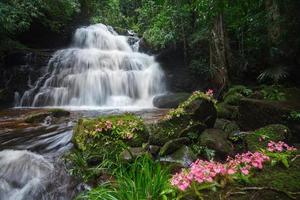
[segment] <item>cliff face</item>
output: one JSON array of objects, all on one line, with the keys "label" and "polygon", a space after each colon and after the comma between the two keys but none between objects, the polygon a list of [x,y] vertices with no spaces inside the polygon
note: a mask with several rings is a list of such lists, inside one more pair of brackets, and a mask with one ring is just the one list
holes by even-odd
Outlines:
[{"label": "cliff face", "polygon": [[15,92],[23,93],[24,91],[29,89],[36,80],[42,75],[53,52],[53,50],[16,50],[10,53],[5,57],[3,62],[0,66],[0,106],[11,106],[14,104],[14,100]]}]

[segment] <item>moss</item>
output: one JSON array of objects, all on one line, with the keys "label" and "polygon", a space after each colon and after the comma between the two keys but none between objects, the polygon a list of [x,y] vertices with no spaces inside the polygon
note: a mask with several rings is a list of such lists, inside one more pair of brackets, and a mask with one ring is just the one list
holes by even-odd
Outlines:
[{"label": "moss", "polygon": [[179,107],[175,109],[171,109],[164,117],[165,120],[169,120],[173,118],[178,118],[184,115],[185,115],[189,114],[188,110],[189,110],[193,103],[197,100],[205,100],[209,102],[213,102],[214,106],[216,104],[216,100],[211,96],[199,91],[195,91],[189,98],[178,106]]},{"label": "moss", "polygon": [[49,113],[47,112],[42,112],[40,113],[35,113],[30,115],[26,117],[24,121],[27,123],[39,123],[43,122],[44,119],[48,116],[49,116]]},{"label": "moss", "polygon": [[250,134],[248,134],[245,136],[245,140],[247,145],[248,150],[253,151],[259,150],[260,149],[266,147],[268,143],[270,140],[275,141],[280,141],[287,140],[289,136],[289,128],[284,125],[276,124],[272,125],[270,125],[259,129]]},{"label": "moss", "polygon": [[252,183],[253,184],[259,186],[269,187],[273,187],[280,190],[287,191],[294,191],[292,192],[300,191],[300,160],[299,158],[292,162],[289,168],[285,168],[280,166],[276,166],[272,167],[268,165],[253,178]]},{"label": "moss", "polygon": [[223,102],[222,103],[218,103],[216,106],[218,115],[218,118],[231,119],[233,120],[238,119],[239,115],[239,111],[237,106],[235,106],[229,105]]}]

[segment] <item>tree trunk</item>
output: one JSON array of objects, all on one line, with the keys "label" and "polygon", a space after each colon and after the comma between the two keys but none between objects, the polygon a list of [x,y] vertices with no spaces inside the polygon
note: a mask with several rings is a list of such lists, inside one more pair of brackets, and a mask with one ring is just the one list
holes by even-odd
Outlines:
[{"label": "tree trunk", "polygon": [[230,49],[228,40],[225,29],[224,22],[223,13],[220,13],[215,19],[213,27],[211,31],[210,48],[210,65],[212,69],[215,69],[215,74],[213,78],[213,82],[217,91],[216,95],[219,96],[223,93],[224,89],[226,89],[228,85],[229,79],[228,73],[230,66]]}]

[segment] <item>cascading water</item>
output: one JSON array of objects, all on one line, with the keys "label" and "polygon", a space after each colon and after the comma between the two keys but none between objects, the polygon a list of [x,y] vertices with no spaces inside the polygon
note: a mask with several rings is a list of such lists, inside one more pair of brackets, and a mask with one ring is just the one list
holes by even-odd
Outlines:
[{"label": "cascading water", "polygon": [[[142,53],[134,52],[131,47],[127,42],[127,37],[118,35],[111,27],[101,24],[97,24],[86,27],[77,29],[74,38],[73,44],[71,48],[60,50],[55,53],[49,62],[47,72],[45,76],[41,77],[34,87],[24,93],[18,105],[19,106],[39,107],[46,106],[63,106],[118,107],[132,106],[141,107],[152,107],[152,98],[156,95],[165,92],[164,74],[159,65],[153,57]],[[136,50],[136,45],[132,48]]]}]

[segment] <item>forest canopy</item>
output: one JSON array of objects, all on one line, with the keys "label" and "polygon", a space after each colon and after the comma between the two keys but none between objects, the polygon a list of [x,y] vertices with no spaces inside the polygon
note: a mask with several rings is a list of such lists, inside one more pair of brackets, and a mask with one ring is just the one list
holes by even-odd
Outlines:
[{"label": "forest canopy", "polygon": [[224,76],[231,80],[239,79],[244,72],[253,74],[261,81],[268,81],[277,82],[288,77],[298,60],[300,41],[298,36],[300,18],[298,13],[300,2],[295,0],[280,1],[276,0],[240,0],[236,1],[228,0],[2,0],[0,4],[0,37],[18,40],[18,36],[29,29],[32,24],[36,22],[56,32],[60,31],[79,15],[87,18],[92,23],[101,23],[108,24],[114,27],[133,30],[141,36],[152,48],[157,50],[175,46],[182,48],[187,66],[197,74],[201,74],[210,77]]}]

